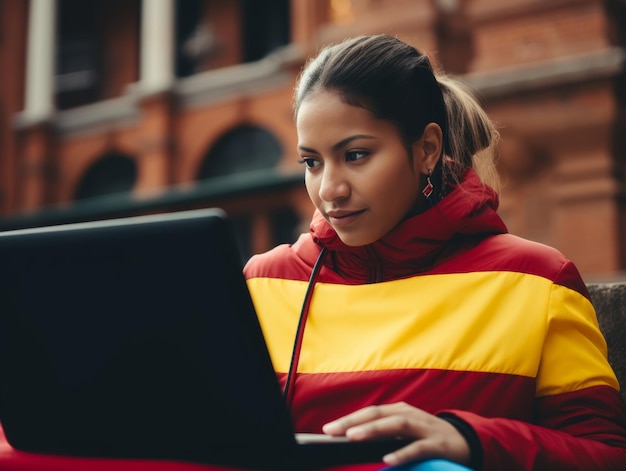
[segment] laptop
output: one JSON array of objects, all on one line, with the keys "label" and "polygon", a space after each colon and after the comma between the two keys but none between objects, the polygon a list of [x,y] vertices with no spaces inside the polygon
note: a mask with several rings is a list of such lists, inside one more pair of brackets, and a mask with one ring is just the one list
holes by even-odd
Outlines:
[{"label": "laptop", "polygon": [[360,443],[294,433],[242,272],[242,260],[230,220],[220,209],[201,209],[104,221],[80,223],[0,233],[0,419],[9,443],[18,450],[65,455],[179,460],[260,468],[302,468],[347,463],[380,461],[384,454],[405,444],[394,440]]}]

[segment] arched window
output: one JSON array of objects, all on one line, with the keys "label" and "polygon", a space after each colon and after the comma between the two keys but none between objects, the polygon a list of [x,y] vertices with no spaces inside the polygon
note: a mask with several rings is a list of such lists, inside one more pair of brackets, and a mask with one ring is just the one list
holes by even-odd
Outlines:
[{"label": "arched window", "polygon": [[209,151],[205,157],[198,172],[198,180],[271,168],[277,165],[281,158],[283,151],[279,141],[269,132],[261,127],[246,125],[234,129],[224,134]]},{"label": "arched window", "polygon": [[137,177],[137,169],[135,161],[132,157],[119,153],[107,153],[99,159],[90,167],[82,178],[75,193],[74,200],[80,200],[117,193],[131,191],[135,184]]}]

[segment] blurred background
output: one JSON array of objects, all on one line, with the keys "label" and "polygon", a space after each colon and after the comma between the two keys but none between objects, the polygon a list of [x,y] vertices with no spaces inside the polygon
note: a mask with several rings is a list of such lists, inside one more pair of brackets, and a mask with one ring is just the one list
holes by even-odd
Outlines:
[{"label": "blurred background", "polygon": [[291,102],[294,82],[306,59],[325,44],[359,34],[385,33],[398,36],[427,54],[446,71],[472,86],[502,134],[498,165],[503,179],[500,212],[512,233],[556,247],[576,263],[586,281],[626,280],[626,0],[18,0],[0,0],[0,230],[202,207],[222,206],[233,218],[244,258],[293,239],[307,228],[313,210],[303,186],[302,168],[298,165]]}]

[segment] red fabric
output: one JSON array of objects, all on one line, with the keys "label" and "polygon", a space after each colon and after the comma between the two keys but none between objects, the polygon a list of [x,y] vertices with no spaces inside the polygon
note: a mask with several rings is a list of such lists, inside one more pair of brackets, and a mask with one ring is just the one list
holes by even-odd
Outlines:
[{"label": "red fabric", "polygon": [[368,246],[354,247],[347,246],[341,241],[332,227],[323,218],[319,212],[315,213],[311,226],[311,233],[314,241],[327,247],[331,251],[326,264],[352,283],[372,282],[412,275],[419,271],[424,272],[456,253],[459,249],[457,242],[458,236],[468,236],[506,233],[506,227],[496,212],[498,205],[498,197],[492,189],[483,185],[476,173],[471,170],[467,172],[465,180],[440,202],[428,211],[409,218],[381,239]]},{"label": "red fabric", "polygon": [[[303,432],[320,433],[322,425],[346,413],[346,403],[354,410],[373,404],[382,404],[403,401],[434,414],[444,409],[467,409],[488,417],[506,416],[520,420],[532,420],[533,406],[532,401],[522,401],[521,397],[533,397],[535,385],[533,378],[511,375],[464,371],[438,370],[416,370],[406,369],[336,373],[298,374],[298,397],[292,408],[296,429]],[[279,374],[279,380],[284,381],[285,374]]]},{"label": "red fabric", "polygon": [[468,423],[478,434],[484,449],[483,471],[512,470],[626,470],[626,438],[624,405],[617,391],[601,386],[537,399],[536,410],[537,424],[503,418],[487,418],[471,412],[455,410],[450,412]]}]

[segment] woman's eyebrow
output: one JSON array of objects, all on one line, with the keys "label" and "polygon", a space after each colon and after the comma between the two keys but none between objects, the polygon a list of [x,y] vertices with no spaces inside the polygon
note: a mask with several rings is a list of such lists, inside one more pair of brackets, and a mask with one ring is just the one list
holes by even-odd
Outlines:
[{"label": "woman's eyebrow", "polygon": [[[353,135],[343,139],[332,146],[332,151],[337,151],[339,150],[351,142],[358,139],[376,139],[376,136],[361,134],[356,134],[358,135]],[[315,149],[309,148],[298,144],[298,149],[306,152],[319,153]]]},{"label": "woman's eyebrow", "polygon": [[342,148],[354,140],[361,139],[375,139],[375,136],[370,135],[358,134],[356,135],[350,136],[338,142],[332,146],[332,151],[336,151]]},{"label": "woman's eyebrow", "polygon": [[319,153],[315,150],[311,148],[306,147],[301,145],[298,145],[297,149],[305,152],[312,153],[318,154],[316,153]]}]

